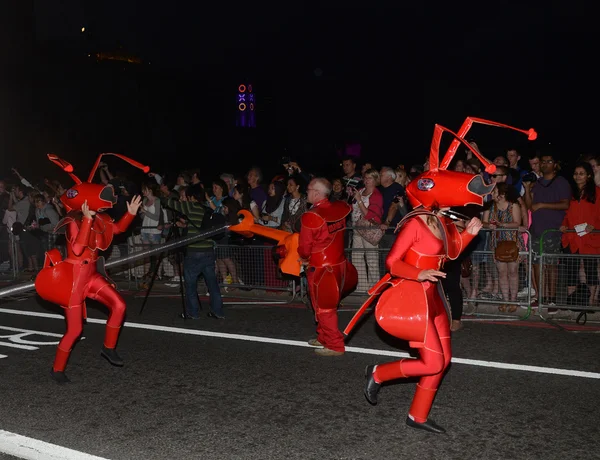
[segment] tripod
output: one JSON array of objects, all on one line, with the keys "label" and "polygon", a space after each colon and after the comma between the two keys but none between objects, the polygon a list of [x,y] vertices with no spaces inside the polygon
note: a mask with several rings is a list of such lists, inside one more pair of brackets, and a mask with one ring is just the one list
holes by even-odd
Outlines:
[{"label": "tripod", "polygon": [[[195,226],[187,217],[186,215],[176,210],[169,208],[172,213],[169,230],[166,237],[166,242],[169,242],[173,238],[185,235],[180,235],[179,228],[176,224],[180,218],[184,218],[188,222]],[[174,253],[177,270],[179,273],[179,287],[184,316],[186,311],[185,302],[185,294],[183,276],[182,248],[177,248]],[[139,314],[141,315],[146,304],[162,262],[166,252],[161,253],[152,273]]]}]

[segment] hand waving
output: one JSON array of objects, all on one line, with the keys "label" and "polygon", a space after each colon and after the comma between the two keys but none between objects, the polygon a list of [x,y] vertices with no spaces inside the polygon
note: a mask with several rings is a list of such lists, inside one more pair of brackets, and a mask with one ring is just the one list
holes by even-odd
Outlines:
[{"label": "hand waving", "polygon": [[130,202],[127,202],[127,208],[129,213],[133,215],[136,215],[142,203],[142,199],[139,195],[135,195]]}]

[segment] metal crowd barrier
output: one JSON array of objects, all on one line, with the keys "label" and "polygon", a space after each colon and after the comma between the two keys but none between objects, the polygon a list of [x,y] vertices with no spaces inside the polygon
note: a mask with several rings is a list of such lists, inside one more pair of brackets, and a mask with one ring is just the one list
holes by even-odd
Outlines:
[{"label": "metal crowd barrier", "polygon": [[[257,243],[251,240],[241,240],[241,244],[216,244],[215,249],[217,262],[216,267],[220,287],[223,295],[229,299],[224,304],[248,305],[257,304],[267,305],[288,304],[296,300],[297,296],[304,297],[303,285],[299,278],[285,275],[281,275],[274,261],[272,253],[274,246],[270,240],[265,240],[264,244]],[[157,273],[164,279],[181,276],[177,274],[181,269],[175,266],[177,262],[175,258],[162,257]],[[135,283],[136,288],[140,288],[140,282],[145,276],[148,263],[130,265],[125,273],[128,280]],[[148,245],[143,244],[139,235],[128,238],[127,249],[128,253],[135,253],[139,251],[148,250]],[[254,296],[256,300],[249,299],[249,291],[265,291],[275,295],[282,294],[280,300],[273,300],[273,296],[262,296],[262,300],[258,300],[258,296]],[[199,288],[207,288],[202,278],[199,282]]]},{"label": "metal crowd barrier", "polygon": [[[539,288],[538,302],[540,318],[558,328],[566,330],[551,316],[561,310],[565,310],[578,313],[576,323],[584,325],[588,319],[588,315],[600,311],[598,300],[600,285],[599,272],[600,256],[596,255],[573,254],[562,252],[556,252],[556,248],[552,247],[548,253],[548,242],[563,235],[558,229],[549,229],[544,232],[540,238],[539,261],[539,277],[537,281]],[[579,330],[568,329],[569,332],[583,332]],[[573,234],[575,229],[570,229],[566,231]],[[591,233],[600,233],[595,230]],[[548,295],[554,292],[554,296]],[[562,244],[558,247],[562,249]]]},{"label": "metal crowd barrier", "polygon": [[[208,238],[215,235],[223,232],[227,230],[228,226],[224,226],[202,232],[195,235],[177,238],[158,246],[148,249],[143,249],[112,260],[108,260],[104,266],[108,269],[129,264],[152,256],[188,245],[196,241]],[[16,285],[10,286],[0,290],[0,298],[20,294],[34,290],[35,286],[33,281]]]},{"label": "metal crowd barrier", "polygon": [[[567,279],[572,279],[574,274],[567,271],[596,266],[596,284],[600,257],[565,254],[545,254],[543,245],[539,248],[540,274],[538,281],[538,292],[533,291],[532,276],[534,258],[531,249],[521,252],[518,273],[519,279],[517,299],[512,301],[501,299],[501,287],[493,251],[490,247],[490,234],[508,230],[507,229],[481,229],[479,245],[475,242],[466,250],[473,266],[470,276],[461,280],[464,290],[465,313],[477,316],[491,316],[506,319],[525,320],[532,314],[532,299],[537,294],[540,318],[551,322],[551,318],[543,309],[563,308],[580,312],[579,320],[586,321],[589,314],[600,310],[596,303],[580,302],[582,293],[588,284],[595,285],[586,278],[577,284],[578,293],[567,302]],[[298,299],[307,300],[305,278],[280,276],[272,256],[272,244],[244,240],[239,244],[224,244],[216,246],[217,269],[223,294],[232,300],[224,303],[231,304],[286,304]],[[152,256],[166,255],[173,250],[226,231],[226,226],[189,237],[179,238],[151,247],[141,244],[139,237],[132,237],[127,244],[115,245],[105,267],[111,269],[122,267],[122,271],[111,271],[111,275],[122,274],[139,289],[138,282],[146,271],[140,263]],[[357,268],[359,276],[359,285],[353,296],[366,296],[366,292],[385,272],[385,259],[396,236],[392,235],[380,243],[383,247],[348,247],[346,251],[349,258]],[[544,295],[546,274],[549,266],[559,266],[555,305]],[[33,290],[35,284],[31,282],[0,289],[0,298]],[[507,315],[502,313],[516,313],[512,311],[477,312],[471,305],[516,307],[518,315]],[[162,256],[162,271],[166,277],[178,276],[172,258]],[[349,228],[346,241],[351,246],[355,229]],[[264,293],[283,293],[285,297],[265,296]],[[258,294],[254,300],[249,299],[248,290]],[[531,239],[529,232],[523,232],[527,237],[529,247]],[[599,296],[600,290],[597,286],[594,295]],[[578,260],[578,265],[568,262]],[[558,230],[549,230],[546,234]]]},{"label": "metal crowd barrier", "polygon": [[[480,234],[480,245],[475,240],[467,250],[467,254],[472,262],[472,273],[467,284],[462,278],[461,285],[466,285],[464,299],[468,309],[470,304],[504,305],[506,309],[513,305],[518,311],[524,310],[523,314],[514,319],[527,319],[531,314],[532,310],[531,306],[532,294],[531,288],[532,264],[532,250],[526,250],[519,253],[524,260],[519,262],[518,275],[519,277],[517,299],[513,301],[502,299],[500,283],[496,263],[494,259],[494,251],[490,248],[491,234],[495,232],[511,231],[516,233],[517,229],[496,228],[498,229],[481,229]],[[388,242],[389,247],[375,248],[350,248],[346,250],[347,256],[357,268],[359,278],[358,289],[352,294],[366,296],[366,291],[386,272],[385,261],[395,236]],[[498,314],[473,311],[472,314],[479,316],[497,316],[503,320],[513,319],[499,311]],[[526,238],[527,242],[531,241],[531,235],[527,231],[518,233]],[[486,285],[491,287],[490,292],[483,292]],[[470,296],[474,292],[479,294],[474,297]],[[470,284],[475,281],[476,287]]]}]

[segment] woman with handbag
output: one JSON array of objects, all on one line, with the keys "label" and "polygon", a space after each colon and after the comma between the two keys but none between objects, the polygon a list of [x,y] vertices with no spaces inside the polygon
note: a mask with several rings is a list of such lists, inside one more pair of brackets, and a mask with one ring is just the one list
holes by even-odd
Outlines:
[{"label": "woman with handbag", "polygon": [[363,180],[365,187],[359,190],[353,188],[352,221],[353,232],[352,241],[352,264],[356,267],[358,274],[358,282],[357,291],[366,291],[378,281],[380,277],[379,269],[378,244],[384,233],[379,227],[382,221],[383,209],[383,196],[377,188],[379,181],[379,172],[372,168],[364,172]]},{"label": "woman with handbag", "polygon": [[[519,229],[522,225],[522,215],[518,200],[519,196],[513,186],[500,182],[492,192],[493,203],[489,209],[483,213],[483,226],[493,230],[500,229],[491,233],[491,247],[494,252],[500,287],[504,301],[516,302],[519,284],[518,266],[523,257],[519,257],[519,252],[525,251],[524,241]],[[500,305],[499,311],[503,312],[507,311],[511,313],[517,311],[517,305]]]}]

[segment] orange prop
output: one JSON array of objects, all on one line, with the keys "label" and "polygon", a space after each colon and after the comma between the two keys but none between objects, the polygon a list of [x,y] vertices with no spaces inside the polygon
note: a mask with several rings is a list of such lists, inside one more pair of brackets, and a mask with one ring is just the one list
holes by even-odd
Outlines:
[{"label": "orange prop", "polygon": [[242,218],[239,224],[229,227],[229,229],[246,237],[251,237],[257,235],[277,241],[277,254],[281,257],[279,261],[279,267],[283,273],[299,276],[301,267],[298,251],[299,237],[299,233],[290,233],[285,231],[263,226],[255,223],[253,215],[248,210],[241,210],[238,215]]}]

